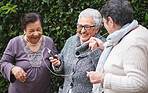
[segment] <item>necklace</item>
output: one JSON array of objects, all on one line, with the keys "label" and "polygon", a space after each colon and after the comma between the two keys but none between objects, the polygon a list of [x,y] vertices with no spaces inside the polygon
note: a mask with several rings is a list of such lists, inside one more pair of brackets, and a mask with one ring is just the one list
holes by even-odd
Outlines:
[{"label": "necklace", "polygon": [[25,34],[24,38],[26,42],[30,45],[36,45],[40,42],[42,38],[41,38],[34,44],[28,41],[26,36]]}]

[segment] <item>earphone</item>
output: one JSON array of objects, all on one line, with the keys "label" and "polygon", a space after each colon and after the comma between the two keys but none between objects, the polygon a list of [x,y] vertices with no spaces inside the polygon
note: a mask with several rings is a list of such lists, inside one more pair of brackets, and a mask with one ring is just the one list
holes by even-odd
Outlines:
[{"label": "earphone", "polygon": [[[71,73],[66,75],[64,74],[57,74],[50,69],[46,63],[44,59],[43,60],[43,61],[49,71],[53,74],[57,76],[61,76],[64,77],[73,75],[74,72]],[[54,57],[54,55],[51,50],[47,47],[45,47],[42,52],[42,56],[44,51],[46,48],[47,48],[49,55],[50,55],[55,58],[57,57]]]}]

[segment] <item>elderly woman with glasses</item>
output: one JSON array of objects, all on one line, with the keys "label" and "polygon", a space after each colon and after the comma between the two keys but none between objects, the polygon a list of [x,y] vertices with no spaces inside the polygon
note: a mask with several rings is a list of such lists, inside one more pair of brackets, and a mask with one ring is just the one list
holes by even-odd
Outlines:
[{"label": "elderly woman with glasses", "polygon": [[[89,45],[87,44],[83,44],[87,41],[92,37],[100,38],[103,42],[104,41],[106,40],[104,38],[100,36],[99,32],[100,32],[99,30],[101,26],[102,19],[101,15],[98,10],[87,8],[81,12],[78,19],[77,30],[77,34],[69,38],[66,42],[64,47],[59,55],[55,55],[55,57],[58,59],[55,59],[52,57],[49,58],[53,65],[53,68],[57,73],[64,74],[63,76],[65,76],[64,79],[63,89],[59,92],[62,93],[90,93],[92,90],[92,84],[87,76],[87,72],[92,71],[94,71],[96,68],[97,63],[102,52],[97,46],[91,47],[91,49],[89,49]],[[95,44],[98,42],[94,42]]]}]

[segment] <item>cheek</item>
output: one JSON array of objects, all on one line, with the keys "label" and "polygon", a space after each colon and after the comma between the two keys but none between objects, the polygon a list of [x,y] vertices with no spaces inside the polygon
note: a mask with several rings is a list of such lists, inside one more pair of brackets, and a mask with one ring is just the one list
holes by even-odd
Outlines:
[{"label": "cheek", "polygon": [[40,32],[39,35],[42,35],[43,33],[44,32]]},{"label": "cheek", "polygon": [[89,36],[91,37],[95,35],[96,32],[95,31],[91,31],[90,33],[89,31]]},{"label": "cheek", "polygon": [[82,31],[78,30],[77,29],[77,33],[80,33]]},{"label": "cheek", "polygon": [[78,29],[77,32],[80,36],[81,32],[80,29],[79,31]]},{"label": "cheek", "polygon": [[30,34],[26,34],[26,36],[31,37],[32,36],[31,32]]}]

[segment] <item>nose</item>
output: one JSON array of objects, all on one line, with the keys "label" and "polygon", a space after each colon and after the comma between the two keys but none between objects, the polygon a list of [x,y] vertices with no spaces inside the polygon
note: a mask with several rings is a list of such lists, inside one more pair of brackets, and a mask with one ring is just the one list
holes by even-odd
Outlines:
[{"label": "nose", "polygon": [[81,30],[81,33],[85,33],[86,31],[84,28],[84,26]]},{"label": "nose", "polygon": [[33,34],[34,36],[38,36],[39,34],[36,30]]}]

